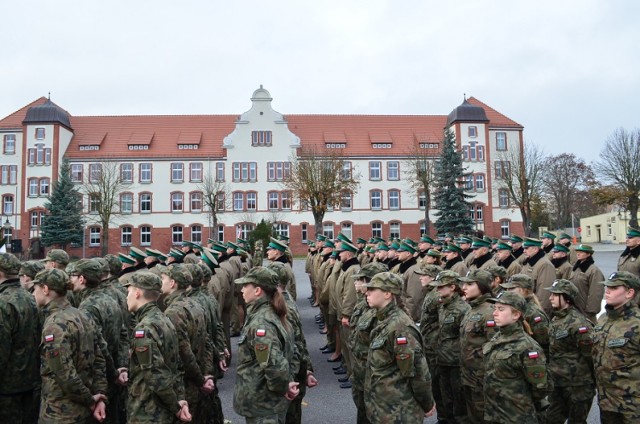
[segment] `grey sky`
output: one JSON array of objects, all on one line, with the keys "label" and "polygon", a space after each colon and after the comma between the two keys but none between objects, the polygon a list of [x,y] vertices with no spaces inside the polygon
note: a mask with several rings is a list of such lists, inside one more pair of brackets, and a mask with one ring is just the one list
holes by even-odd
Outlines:
[{"label": "grey sky", "polygon": [[7,3],[0,6],[2,56],[0,102],[0,117],[7,115],[50,91],[54,101],[74,115],[173,114],[239,114],[250,108],[249,96],[261,83],[273,94],[275,109],[285,114],[447,114],[462,101],[463,93],[474,96],[525,126],[525,139],[541,146],[549,153],[572,152],[588,161],[596,159],[604,140],[619,126],[631,129],[639,126],[636,102],[640,86],[640,1],[561,0],[532,2],[512,0],[396,1],[248,1],[243,2],[140,0],[98,2],[74,0],[58,2],[39,0]]}]

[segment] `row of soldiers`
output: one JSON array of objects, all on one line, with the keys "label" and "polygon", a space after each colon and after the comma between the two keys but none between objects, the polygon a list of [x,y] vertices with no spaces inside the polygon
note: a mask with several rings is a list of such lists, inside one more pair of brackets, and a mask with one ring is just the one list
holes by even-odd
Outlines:
[{"label": "row of soldiers", "polygon": [[[447,244],[440,250],[434,249],[433,240],[424,235],[417,244],[408,240],[386,242],[380,239],[357,239],[355,244],[341,233],[335,242],[320,235],[309,249],[306,266],[315,296],[310,300],[319,304],[321,311],[316,321],[327,330],[327,343],[322,352],[331,353],[328,362],[343,361],[333,369],[339,374],[342,388],[351,388],[359,413],[359,422],[368,422],[361,393],[368,348],[365,326],[358,320],[367,306],[352,282],[364,277],[373,265],[376,274],[388,269],[402,276],[404,282],[401,299],[407,313],[420,328],[431,373],[433,390],[440,422],[472,421],[483,423],[485,398],[483,391],[484,372],[482,346],[494,336],[495,325],[488,305],[481,307],[489,297],[504,291],[515,292],[524,299],[523,316],[535,344],[539,348],[533,365],[534,369],[549,360],[550,379],[531,378],[531,387],[537,387],[536,408],[542,417],[551,399],[550,422],[586,419],[595,391],[595,376],[601,376],[603,391],[599,392],[601,414],[617,417],[637,417],[638,378],[626,378],[625,372],[616,373],[617,383],[606,383],[604,377],[609,375],[614,363],[631,362],[630,367],[636,368],[637,346],[615,352],[609,350],[611,344],[622,343],[611,330],[616,324],[593,326],[607,285],[633,298],[640,287],[640,281],[630,272],[617,273],[606,280],[593,261],[594,250],[588,245],[572,246],[554,242],[555,235],[546,232],[540,240],[513,236],[510,244],[486,239],[461,237]],[[617,303],[606,298],[608,306],[605,322],[622,308],[632,321],[618,326],[632,331],[634,337],[638,322],[636,303]],[[629,245],[640,240],[640,232],[632,228],[628,231],[627,248],[620,258],[620,264],[633,260],[634,247]],[[514,395],[512,388],[504,387],[504,395]],[[594,369],[591,350],[598,356]],[[500,421],[498,416],[489,414],[489,419]],[[513,411],[503,407],[507,418]],[[631,394],[629,398],[621,395],[621,390]],[[464,258],[465,244],[471,246]],[[466,286],[476,286],[470,294]],[[546,366],[535,375],[547,372]],[[557,387],[551,390],[552,379]],[[565,275],[559,271],[563,264]]]},{"label": "row of soldiers", "polygon": [[[129,254],[107,255],[103,258],[83,259],[72,262],[64,250],[52,249],[44,260],[21,262],[13,255],[4,252],[0,257],[0,335],[3,340],[0,350],[0,422],[74,423],[95,420],[109,422],[172,422],[176,420],[221,424],[224,420],[216,383],[226,370],[231,357],[229,348],[232,316],[235,310],[238,328],[243,328],[243,305],[239,303],[235,281],[245,275],[254,260],[262,265],[262,250],[258,247],[256,258],[249,255],[246,240],[223,244],[209,240],[208,247],[189,242],[165,255],[156,249],[131,247]],[[282,264],[281,274],[290,287],[295,284],[285,243],[274,239],[266,253],[272,262]],[[306,354],[305,379],[314,370]]]}]

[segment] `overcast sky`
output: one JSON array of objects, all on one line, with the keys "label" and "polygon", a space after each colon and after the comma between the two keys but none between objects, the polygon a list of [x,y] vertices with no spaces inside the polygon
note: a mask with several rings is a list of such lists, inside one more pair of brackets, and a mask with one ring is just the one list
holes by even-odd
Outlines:
[{"label": "overcast sky", "polygon": [[447,114],[462,102],[464,93],[477,98],[524,126],[525,141],[539,145],[548,153],[572,152],[589,162],[597,158],[603,142],[617,127],[640,128],[637,97],[640,92],[640,1],[540,0],[535,2],[510,0],[401,1],[323,1],[289,0],[223,2],[217,1],[113,0],[102,2],[82,0],[49,1],[5,1],[0,7],[0,40],[2,59],[0,70],[0,117],[4,117],[50,91],[52,100],[74,115],[183,114],[239,114],[249,109],[251,93],[262,84],[273,95],[273,108],[285,114]]}]

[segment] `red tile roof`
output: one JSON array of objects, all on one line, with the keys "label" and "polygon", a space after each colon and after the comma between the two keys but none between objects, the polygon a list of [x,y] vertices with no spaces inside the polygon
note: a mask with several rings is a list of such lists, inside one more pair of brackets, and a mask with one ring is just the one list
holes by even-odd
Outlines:
[{"label": "red tile roof", "polygon": [[523,126],[512,120],[474,97],[471,97],[467,99],[470,103],[481,107],[484,109],[487,116],[490,121],[489,123],[489,127],[510,128],[524,128]]},{"label": "red tile roof", "polygon": [[7,129],[22,128],[22,123],[26,115],[28,109],[33,106],[37,106],[42,104],[46,102],[47,98],[45,97],[41,97],[13,113],[9,115],[0,121],[0,128]]}]

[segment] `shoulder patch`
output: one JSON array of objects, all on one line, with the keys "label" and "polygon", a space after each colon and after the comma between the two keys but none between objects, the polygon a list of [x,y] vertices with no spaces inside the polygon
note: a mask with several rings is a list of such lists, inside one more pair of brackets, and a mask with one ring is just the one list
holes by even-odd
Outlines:
[{"label": "shoulder patch", "polygon": [[579,334],[583,334],[588,332],[588,327],[584,326],[583,327],[579,327],[578,330]]},{"label": "shoulder patch", "polygon": [[145,330],[136,330],[135,333],[135,338],[144,338],[145,336]]},{"label": "shoulder patch", "polygon": [[396,338],[396,344],[399,345],[404,345],[408,343],[407,338],[405,337],[400,337]]},{"label": "shoulder patch", "polygon": [[613,339],[609,341],[608,340],[607,347],[621,347],[625,345],[628,341],[628,339],[626,338],[619,338],[617,339]]},{"label": "shoulder patch", "polygon": [[533,352],[529,352],[528,355],[530,359],[534,359],[539,357],[539,355],[537,351],[531,351]]},{"label": "shoulder patch", "polygon": [[45,342],[53,342],[54,340],[55,339],[53,334],[48,334],[50,335],[45,335]]},{"label": "shoulder patch", "polygon": [[495,321],[491,320],[487,321],[486,322],[486,326],[489,327],[495,327]]},{"label": "shoulder patch", "polygon": [[266,330],[264,329],[257,329],[255,335],[258,337],[264,337],[266,334]]},{"label": "shoulder patch", "polygon": [[537,323],[541,322],[542,321],[542,317],[541,316],[537,316],[534,318],[534,322]]}]

